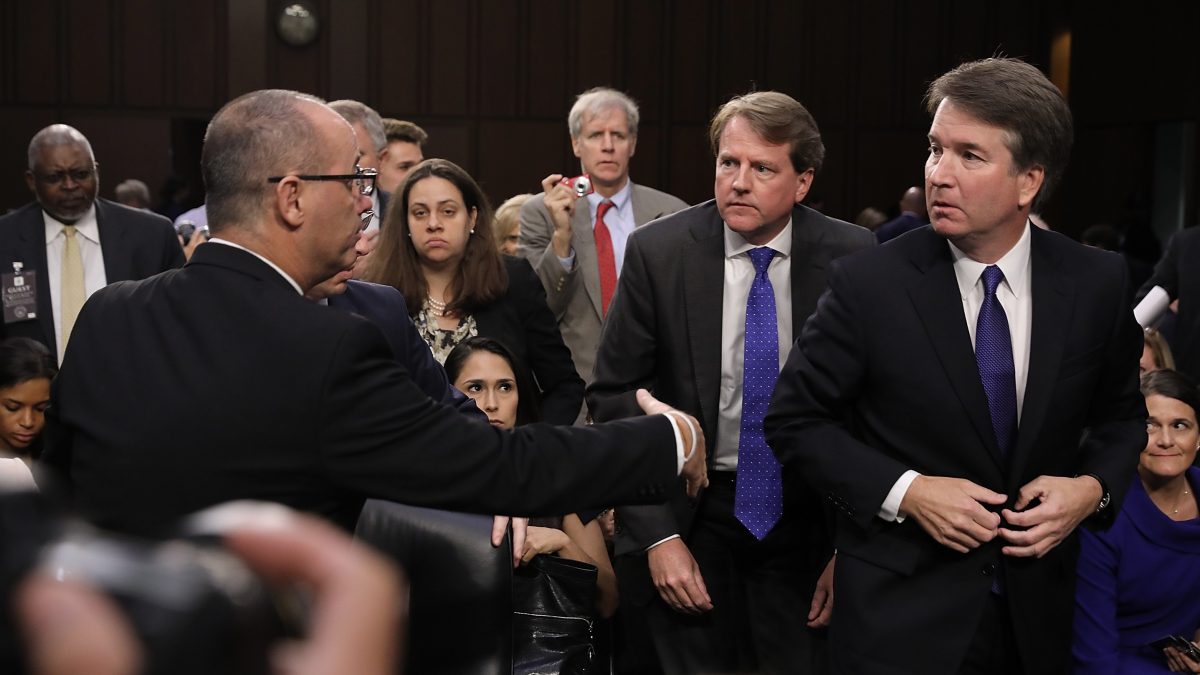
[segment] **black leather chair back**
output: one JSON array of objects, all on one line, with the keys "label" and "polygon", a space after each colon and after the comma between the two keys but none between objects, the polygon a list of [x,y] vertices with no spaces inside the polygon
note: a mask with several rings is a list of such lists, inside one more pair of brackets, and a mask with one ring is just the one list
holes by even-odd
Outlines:
[{"label": "black leather chair back", "polygon": [[509,675],[512,670],[512,584],[511,543],[507,537],[501,547],[493,548],[490,542],[492,517],[415,507],[388,501],[368,499],[357,523],[356,536],[390,556],[402,567],[410,582],[410,608],[403,650],[402,673],[417,674]]}]

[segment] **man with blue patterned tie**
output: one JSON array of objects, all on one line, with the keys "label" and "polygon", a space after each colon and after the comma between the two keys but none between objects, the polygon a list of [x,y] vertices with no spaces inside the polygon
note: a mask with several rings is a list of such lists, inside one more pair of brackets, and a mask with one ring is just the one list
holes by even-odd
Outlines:
[{"label": "man with blue patterned tie", "polygon": [[925,192],[933,225],[832,265],[829,287],[782,370],[765,424],[768,440],[787,471],[795,470],[838,508],[835,612],[829,638],[834,673],[928,674],[932,673],[1059,674],[1069,671],[1077,526],[1087,520],[1100,527],[1116,512],[1145,441],[1145,409],[1138,391],[1139,332],[1127,302],[1129,291],[1123,259],[1029,225],[1029,214],[1041,206],[1065,170],[1072,139],[1071,113],[1058,89],[1035,67],[1009,58],[967,62],[932,82],[925,100],[931,116]]},{"label": "man with blue patterned tie", "polygon": [[[623,269],[603,334],[587,403],[597,421],[636,414],[631,394],[640,386],[696,416],[713,451],[709,489],[693,503],[680,491],[669,505],[653,508],[617,508],[617,568],[624,608],[644,606],[662,667],[668,672],[813,672],[821,669],[825,654],[818,627],[829,620],[830,540],[821,506],[809,490],[782,471],[766,443],[762,423],[779,370],[799,329],[826,285],[825,271],[833,259],[875,243],[871,233],[801,206],[825,151],[815,121],[801,104],[779,92],[758,92],[734,98],[720,109],[709,127],[715,162],[715,199],[653,222],[630,235]],[[827,583],[816,592],[819,576]]]}]

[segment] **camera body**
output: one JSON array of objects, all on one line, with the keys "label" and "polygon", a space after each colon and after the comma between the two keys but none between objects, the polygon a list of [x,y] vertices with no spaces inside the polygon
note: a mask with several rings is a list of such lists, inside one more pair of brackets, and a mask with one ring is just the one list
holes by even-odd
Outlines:
[{"label": "camera body", "polygon": [[[282,618],[275,598],[252,571],[210,537],[160,541],[141,540],[98,530],[76,519],[60,515],[37,493],[0,493],[0,539],[19,544],[0,548],[0,568],[10,575],[13,588],[27,573],[39,573],[55,579],[75,581],[98,590],[113,600],[138,637],[143,654],[143,673],[154,675],[220,673],[255,675],[270,673],[269,646],[282,637],[295,637],[300,631]],[[0,665],[22,662],[19,654],[3,654],[15,645],[1,644]],[[0,601],[12,602],[3,592]]]},{"label": "camera body", "polygon": [[574,191],[577,198],[583,197],[594,192],[594,189],[589,175],[585,173],[578,176],[567,178],[563,178],[560,183],[570,188]]},{"label": "camera body", "polygon": [[[189,242],[197,227],[195,222],[188,220],[182,220],[176,226],[176,230],[185,245]],[[205,239],[211,238],[207,224],[199,227]]]}]

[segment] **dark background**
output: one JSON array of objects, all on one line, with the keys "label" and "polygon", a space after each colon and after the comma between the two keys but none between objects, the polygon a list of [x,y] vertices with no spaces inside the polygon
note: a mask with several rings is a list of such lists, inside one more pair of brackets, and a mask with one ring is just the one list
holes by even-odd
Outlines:
[{"label": "dark background", "polygon": [[[639,182],[667,190],[693,203],[711,197],[712,167],[704,126],[717,106],[732,95],[754,89],[781,89],[808,105],[822,129],[828,156],[813,193],[830,215],[850,220],[867,205],[891,210],[905,186],[921,184],[928,119],[919,103],[929,80],[964,60],[1005,53],[1032,61],[1065,87],[1077,120],[1076,146],[1064,186],[1045,215],[1054,227],[1074,235],[1090,224],[1110,221],[1139,239],[1197,222],[1200,96],[1200,57],[1193,43],[1200,20],[1200,3],[1140,3],[1113,10],[1071,0],[917,1],[615,0],[316,0],[322,27],[316,43],[302,49],[287,46],[274,33],[277,0],[0,0],[0,213],[30,200],[22,176],[28,139],[50,122],[71,123],[91,139],[101,166],[103,197],[125,178],[141,178],[156,192],[170,174],[190,182],[189,206],[201,202],[197,160],[205,123],[220,105],[242,92],[265,87],[294,88],[324,97],[361,99],[384,115],[412,119],[431,134],[425,155],[447,157],[468,169],[497,203],[514,192],[536,192],[544,174],[574,170],[565,119],[575,94],[598,84],[628,91],[641,105],[643,121],[631,175]],[[1069,47],[1052,52],[1052,45],[1069,34]]]}]

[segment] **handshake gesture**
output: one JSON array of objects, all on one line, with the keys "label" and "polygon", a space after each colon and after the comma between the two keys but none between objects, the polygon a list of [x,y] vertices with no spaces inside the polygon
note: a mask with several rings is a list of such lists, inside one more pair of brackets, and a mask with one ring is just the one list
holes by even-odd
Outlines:
[{"label": "handshake gesture", "polygon": [[639,389],[636,393],[637,403],[647,415],[664,414],[675,426],[680,435],[685,459],[680,475],[687,481],[687,492],[690,497],[696,497],[701,489],[708,485],[705,441],[698,421],[692,416],[677,410],[656,399],[646,389]]}]

